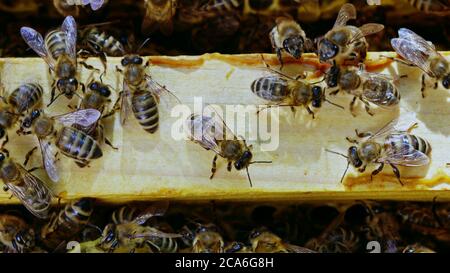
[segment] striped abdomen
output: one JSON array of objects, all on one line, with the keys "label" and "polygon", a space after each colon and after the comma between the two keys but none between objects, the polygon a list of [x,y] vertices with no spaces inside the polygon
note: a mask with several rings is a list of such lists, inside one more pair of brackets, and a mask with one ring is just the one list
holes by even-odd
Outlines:
[{"label": "striped abdomen", "polygon": [[62,54],[67,53],[66,48],[66,40],[67,38],[65,32],[64,32],[60,30],[53,30],[46,35],[45,40],[45,44],[46,48],[49,53],[50,56],[55,60],[57,60]]},{"label": "striped abdomen", "polygon": [[422,11],[426,13],[431,12],[442,12],[447,11],[449,10],[449,6],[443,3],[443,1],[433,0],[409,0],[409,4],[416,8],[417,10]]},{"label": "striped abdomen", "polygon": [[122,44],[116,39],[112,36],[108,36],[105,32],[93,32],[89,35],[88,39],[88,43],[90,43],[93,48],[97,50],[99,49],[105,53],[110,56],[120,56],[124,55],[125,51],[125,50]]},{"label": "striped abdomen", "polygon": [[88,221],[93,211],[93,203],[91,199],[87,198],[83,198],[66,205],[64,209],[59,213],[58,217],[58,221],[59,225],[62,225],[73,228],[80,228],[85,225]]},{"label": "striped abdomen", "polygon": [[158,252],[163,253],[173,253],[177,252],[178,248],[177,244],[176,239],[172,238],[160,237],[152,237],[146,241],[151,247],[156,248]]},{"label": "striped abdomen", "polygon": [[117,209],[113,212],[111,217],[114,224],[121,224],[128,223],[134,220],[138,215],[138,211],[135,207],[123,206],[118,209]]},{"label": "striped abdomen", "polygon": [[262,77],[252,82],[251,88],[252,92],[256,94],[259,97],[271,101],[275,102],[279,102],[287,98],[290,92],[289,91],[287,82],[285,79],[275,76],[270,76],[266,77]]},{"label": "striped abdomen", "polygon": [[89,160],[98,158],[102,156],[102,152],[99,145],[95,139],[82,131],[72,127],[63,127],[59,133],[56,141],[56,145],[63,154],[71,158],[82,160]]},{"label": "striped abdomen", "polygon": [[135,116],[139,123],[147,132],[152,133],[156,132],[158,126],[159,118],[157,101],[151,92],[138,92],[133,95],[132,100],[132,110]]},{"label": "striped abdomen", "polygon": [[400,101],[401,97],[399,92],[395,85],[391,82],[381,78],[371,78],[370,80],[364,81],[363,86],[363,97],[368,100],[368,101],[380,106],[393,106],[397,105]]},{"label": "striped abdomen", "polygon": [[400,150],[404,145],[410,145],[412,150],[413,149],[418,150],[426,155],[430,155],[432,149],[430,144],[427,141],[420,137],[414,135],[408,134],[404,134],[400,135],[394,135],[388,136],[386,142],[396,149]]},{"label": "striped abdomen", "polygon": [[42,97],[43,93],[43,88],[39,84],[33,83],[27,83],[20,86],[13,91],[8,98],[8,103],[15,107],[17,112],[21,113],[31,109],[39,103]]}]

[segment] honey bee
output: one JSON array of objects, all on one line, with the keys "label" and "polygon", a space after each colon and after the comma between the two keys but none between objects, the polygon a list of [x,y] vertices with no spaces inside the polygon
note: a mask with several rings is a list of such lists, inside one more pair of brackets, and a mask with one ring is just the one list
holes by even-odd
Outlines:
[{"label": "honey bee", "polygon": [[318,85],[310,84],[277,71],[270,68],[267,63],[265,63],[266,67],[271,71],[277,74],[275,77],[275,75],[267,76],[259,78],[252,82],[251,89],[254,94],[261,98],[274,103],[278,106],[286,106],[290,107],[294,113],[295,109],[294,106],[304,106],[314,120],[315,115],[308,105],[310,105],[315,108],[320,108],[323,102],[325,101],[333,105],[343,109],[343,107],[333,103],[326,99],[324,90]]},{"label": "honey bee", "polygon": [[88,91],[84,94],[83,98],[80,103],[78,109],[93,109],[97,110],[101,113],[101,117],[94,123],[87,127],[85,127],[75,124],[72,126],[83,131],[87,134],[91,136],[101,144],[105,143],[114,149],[118,149],[113,146],[110,140],[104,136],[104,126],[101,120],[107,118],[115,113],[115,108],[107,113],[105,113],[106,108],[107,104],[111,102],[110,98],[111,92],[109,86],[97,81],[93,81],[88,84]]},{"label": "honey bee", "polygon": [[6,246],[8,252],[14,252],[18,253],[31,252],[35,245],[35,237],[33,229],[29,227],[27,223],[22,219],[16,216],[12,215],[4,214],[0,214],[0,242]]},{"label": "honey bee", "polygon": [[240,242],[230,242],[224,249],[224,253],[252,253],[252,252],[251,248]]},{"label": "honey bee", "polygon": [[[0,139],[6,138],[1,145],[2,149],[9,141],[7,130],[13,127],[18,120],[20,115],[24,112],[32,109],[41,102],[43,91],[42,87],[38,84],[34,83],[25,83],[16,88],[5,100],[3,96],[0,96],[4,103],[4,104],[0,106]],[[3,87],[0,87],[2,93],[4,91]]]},{"label": "honey bee", "polygon": [[174,98],[179,102],[177,97],[164,87],[155,81],[148,75],[146,74],[145,69],[150,65],[149,60],[143,65],[143,58],[138,55],[132,54],[131,55],[127,55],[121,60],[121,64],[124,68],[124,70],[117,68],[117,71],[124,75],[123,85],[123,89],[120,93],[119,99],[116,104],[120,101],[120,119],[122,126],[125,124],[131,108],[134,115],[143,129],[152,134],[156,132],[158,128],[160,118],[158,108],[158,103],[162,97],[166,98],[169,97]]},{"label": "honey bee", "polygon": [[314,253],[315,251],[310,250],[310,249],[290,244],[285,242],[279,237],[265,228],[260,228],[252,231],[250,235],[251,250],[255,253]]},{"label": "honey bee", "polygon": [[[96,159],[102,156],[102,152],[99,145],[95,139],[82,131],[73,127],[67,127],[76,124],[83,127],[88,127],[97,122],[101,114],[98,110],[92,109],[85,109],[61,115],[49,117],[41,110],[33,110],[23,121],[20,129],[17,133],[26,135],[33,134],[37,137],[41,152],[44,167],[50,179],[56,183],[60,180],[56,156],[51,141],[55,139],[55,144],[59,151],[68,157],[74,159],[79,166],[84,166],[88,164],[89,160]],[[26,165],[33,152],[38,148],[34,147],[26,156],[25,165]],[[58,131],[55,127],[57,123],[63,124],[63,128]]]},{"label": "honey bee", "polygon": [[337,66],[332,66],[325,78],[328,87],[337,87],[339,88],[329,94],[331,95],[335,95],[342,90],[349,94],[354,96],[350,104],[350,111],[353,116],[357,116],[354,112],[354,107],[357,99],[363,103],[368,114],[372,116],[373,114],[370,110],[370,102],[385,109],[389,109],[398,105],[400,101],[401,96],[395,84],[395,79],[389,75],[377,73],[372,73],[364,71],[361,69],[357,70],[353,68],[346,68],[342,69]]},{"label": "honey bee", "polygon": [[71,239],[83,229],[88,222],[93,211],[93,200],[89,198],[81,198],[83,199],[76,200],[69,203],[57,213],[53,213],[48,222],[41,229],[40,237],[43,243],[48,247],[54,249],[63,242]]},{"label": "honey bee", "polygon": [[90,5],[91,9],[95,11],[101,8],[103,4],[108,1],[102,0],[53,0],[53,4],[55,8],[61,15],[66,16],[72,15],[73,16],[78,16],[79,14],[79,6],[83,6]]},{"label": "honey bee", "polygon": [[369,23],[358,28],[357,27],[345,24],[352,19],[356,19],[356,8],[351,4],[346,3],[342,6],[332,30],[328,31],[322,39],[319,39],[318,46],[318,54],[321,62],[328,62],[332,61],[339,65],[345,64],[354,65],[363,62],[366,57],[368,46],[365,36],[367,36],[379,32],[385,27],[380,24]]},{"label": "honey bee", "polygon": [[[450,89],[450,63],[441,54],[437,52],[435,47],[432,43],[428,42],[420,36],[410,30],[402,27],[398,32],[400,38],[395,38],[391,40],[391,44],[395,51],[406,61],[401,61],[409,65],[417,66],[431,78],[436,80],[434,88],[438,88],[438,81],[442,81],[442,86],[447,89]],[[422,88],[421,86],[422,97],[425,97],[425,90],[426,86],[425,81],[425,73],[422,76]]]},{"label": "honey bee", "polygon": [[403,253],[436,253],[435,251],[425,246],[416,243],[416,244],[409,245],[407,246],[403,249]]},{"label": "honey bee", "polygon": [[161,231],[153,227],[144,225],[151,217],[163,215],[167,209],[167,203],[163,202],[150,207],[130,222],[126,222],[118,224],[111,223],[106,226],[104,230],[100,241],[98,245],[101,249],[112,252],[116,249],[121,248],[129,252],[133,252],[137,249],[140,249],[147,245],[151,249],[155,249],[159,252],[176,252],[178,248],[177,242],[175,240],[176,238],[181,237],[179,234],[167,233]]},{"label": "honey bee", "polygon": [[227,160],[228,161],[227,170],[231,171],[232,163],[237,170],[242,170],[245,168],[250,185],[252,188],[252,182],[247,168],[252,164],[261,163],[273,163],[270,161],[252,161],[253,155],[251,151],[252,146],[247,146],[245,139],[239,140],[232,132],[221,118],[217,115],[210,116],[193,114],[186,119],[185,129],[191,141],[198,144],[205,149],[214,151],[215,155],[213,159],[210,179],[212,179],[216,171],[216,162],[219,156]]},{"label": "honey bee", "polygon": [[123,206],[112,212],[111,219],[112,223],[117,225],[120,224],[132,222],[139,214],[139,210],[135,207],[125,206]]},{"label": "honey bee", "polygon": [[19,199],[30,212],[37,217],[43,219],[47,218],[53,194],[43,181],[36,177],[30,173],[35,169],[27,170],[21,165],[15,162],[11,159],[6,151],[0,152],[0,177],[5,185],[4,186],[5,191],[10,190],[15,197]]},{"label": "honey bee", "polygon": [[223,253],[225,244],[221,234],[218,232],[218,228],[212,224],[205,225],[199,226],[195,233],[195,235],[192,244],[192,253]]},{"label": "honey bee", "polygon": [[389,164],[392,168],[395,175],[401,185],[403,185],[397,165],[402,166],[414,167],[426,165],[430,163],[431,145],[425,140],[418,136],[409,133],[417,124],[412,122],[412,116],[408,115],[405,119],[394,119],[374,134],[368,132],[364,133],[356,131],[356,135],[360,138],[364,138],[362,142],[348,138],[346,139],[351,143],[357,144],[359,146],[351,146],[348,150],[348,156],[328,150],[326,151],[340,155],[346,158],[348,163],[340,182],[342,183],[350,164],[356,168],[362,173],[369,164],[379,164],[379,167],[371,173],[371,178],[383,170],[385,164]]},{"label": "honey bee", "polygon": [[441,15],[448,15],[450,12],[450,4],[448,1],[442,0],[406,0],[409,4],[418,10],[428,14]]},{"label": "honey bee", "polygon": [[[29,27],[22,27],[20,31],[23,39],[36,53],[46,61],[55,78],[52,84],[51,98],[50,102],[47,106],[51,105],[59,96],[64,94],[70,100],[76,93],[80,84],[77,78],[77,54],[76,50],[77,32],[77,26],[73,16],[67,16],[63,22],[61,27],[48,33],[44,40],[41,34]],[[78,62],[88,69],[96,69],[84,62]],[[56,88],[60,93],[55,97]],[[85,85],[81,84],[83,90]]]},{"label": "honey bee", "polygon": [[275,50],[279,61],[281,65],[280,70],[282,69],[283,65],[282,52],[284,51],[296,59],[299,59],[304,52],[308,51],[313,49],[313,44],[311,40],[307,38],[305,32],[298,23],[294,20],[290,18],[282,17],[276,18],[276,25],[271,31],[269,36],[271,41],[272,46]]},{"label": "honey bee", "polygon": [[145,6],[146,10],[142,25],[142,32],[148,34],[153,32],[159,29],[163,34],[167,36],[173,33],[173,18],[175,14],[176,10],[177,2],[176,0],[145,0]]}]

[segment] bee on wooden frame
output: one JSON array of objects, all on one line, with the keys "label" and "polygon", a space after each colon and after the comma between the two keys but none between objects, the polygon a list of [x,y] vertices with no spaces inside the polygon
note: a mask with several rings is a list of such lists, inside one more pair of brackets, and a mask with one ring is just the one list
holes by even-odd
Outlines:
[{"label": "bee on wooden frame", "polygon": [[0,242],[6,246],[8,253],[24,253],[32,251],[35,246],[35,236],[34,231],[23,219],[19,217],[14,215],[4,214],[0,214]]},{"label": "bee on wooden frame", "polygon": [[214,110],[215,114],[212,116],[193,114],[187,118],[185,125],[186,132],[191,141],[198,144],[206,150],[212,150],[215,154],[213,160],[210,179],[212,179],[216,171],[216,162],[219,156],[227,160],[228,161],[227,170],[231,172],[232,163],[237,170],[246,170],[249,183],[252,188],[252,183],[248,169],[251,164],[262,163],[273,163],[270,161],[252,161],[253,157],[253,153],[251,151],[252,146],[247,146],[245,139],[238,139]]},{"label": "bee on wooden frame", "polygon": [[[80,167],[87,165],[90,160],[98,158],[102,156],[102,152],[98,143],[96,140],[82,131],[70,126],[76,124],[83,127],[88,127],[97,122],[101,114],[98,110],[92,109],[85,109],[57,116],[49,117],[41,110],[33,110],[23,121],[20,129],[18,133],[23,135],[34,134],[38,140],[44,168],[52,181],[57,182],[60,180],[57,162],[57,154],[50,142],[55,141],[55,145],[60,152],[70,158],[73,158]],[[26,165],[29,159],[37,147],[35,147],[27,153],[24,165]],[[58,130],[55,127],[59,122],[63,127]]]},{"label": "bee on wooden frame", "polygon": [[363,173],[368,165],[374,164],[378,164],[378,168],[371,172],[371,178],[381,172],[386,164],[391,166],[394,173],[400,184],[403,185],[400,177],[400,172],[396,166],[416,167],[428,165],[430,163],[431,149],[431,145],[424,139],[418,136],[410,134],[411,131],[417,124],[413,122],[413,116],[408,114],[403,118],[394,119],[374,134],[369,132],[359,132],[355,130],[358,137],[363,139],[361,141],[354,139],[346,138],[350,143],[357,144],[357,146],[351,146],[348,150],[347,155],[328,150],[326,151],[343,156],[347,159],[347,166],[341,179],[341,184],[344,179],[350,165],[354,166],[359,172]]},{"label": "bee on wooden frame", "polygon": [[[36,53],[46,61],[50,69],[53,73],[54,79],[52,86],[50,103],[46,106],[50,106],[59,96],[63,95],[70,99],[74,96],[81,85],[84,91],[84,85],[78,81],[76,44],[77,40],[77,26],[73,16],[67,16],[63,22],[60,28],[51,31],[43,38],[41,34],[29,27],[22,27],[20,31],[23,39]],[[78,62],[88,69],[95,70],[95,68],[82,61]],[[56,88],[60,93],[55,96]]]},{"label": "bee on wooden frame", "polygon": [[425,91],[426,87],[425,78],[425,74],[435,81],[434,88],[438,88],[438,81],[441,81],[442,85],[445,89],[450,89],[450,62],[445,57],[438,53],[434,45],[412,31],[402,27],[398,32],[400,38],[395,38],[391,40],[391,44],[394,49],[404,60],[395,59],[410,66],[416,66],[424,72],[422,76],[422,88],[421,86],[422,97],[425,97]]}]

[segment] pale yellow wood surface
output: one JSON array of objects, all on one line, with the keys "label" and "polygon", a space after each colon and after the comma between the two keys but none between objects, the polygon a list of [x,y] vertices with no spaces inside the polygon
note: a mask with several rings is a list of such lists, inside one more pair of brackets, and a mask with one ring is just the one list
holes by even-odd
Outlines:
[{"label": "pale yellow wood surface", "polygon": [[[173,140],[170,133],[172,123],[162,122],[159,132],[151,136],[140,128],[133,116],[129,117],[129,124],[124,131],[119,123],[118,115],[109,123],[108,136],[120,150],[114,151],[107,146],[103,147],[104,155],[102,159],[92,162],[89,168],[80,169],[69,159],[61,157],[63,167],[61,182],[52,185],[43,172],[37,172],[38,176],[47,181],[54,191],[67,199],[90,196],[110,202],[119,202],[131,200],[170,199],[188,199],[192,200],[209,199],[266,200],[360,199],[364,198],[430,200],[437,195],[441,200],[450,199],[450,169],[445,164],[450,161],[450,104],[449,91],[441,88],[437,90],[429,89],[425,100],[420,97],[420,79],[421,73],[418,69],[392,64],[382,73],[398,73],[409,77],[400,81],[401,107],[393,111],[374,110],[376,114],[372,118],[358,105],[357,110],[358,116],[354,119],[347,108],[351,99],[349,95],[339,94],[333,101],[347,107],[343,110],[326,104],[317,112],[315,121],[301,108],[294,117],[288,108],[280,110],[279,131],[279,147],[275,151],[261,152],[258,141],[252,141],[255,160],[272,160],[273,164],[251,165],[250,170],[254,186],[250,189],[245,172],[226,172],[226,162],[219,159],[217,173],[213,181],[209,178],[213,152],[204,150],[193,142]],[[204,104],[262,104],[266,103],[251,92],[250,87],[253,80],[269,73],[260,62],[260,55],[227,56],[212,54],[198,57],[159,57],[148,70],[155,80],[166,86],[185,104],[191,107],[195,97],[201,97]],[[401,187],[392,174],[391,168],[387,167],[373,182],[369,181],[370,168],[365,175],[358,175],[351,167],[345,184],[338,183],[346,165],[345,159],[323,151],[327,148],[346,153],[348,146],[345,136],[354,136],[354,129],[375,131],[399,114],[407,111],[416,111],[419,126],[414,133],[428,140],[433,147],[431,164],[428,170],[401,170],[404,176],[413,176],[419,172],[426,174],[424,178],[402,178],[406,186]],[[0,74],[2,82],[8,93],[25,81],[35,80],[45,87],[47,104],[49,97],[51,79],[46,65],[40,58],[12,59],[0,59]],[[38,142],[33,136],[16,137],[15,130],[9,130],[11,140],[7,147],[17,161],[22,162],[26,152]],[[105,82],[120,90],[122,76],[115,72],[115,66],[120,63],[120,58],[109,58],[108,71]],[[66,98],[62,98],[55,107],[51,107],[46,113],[53,114],[68,111]],[[287,67],[287,71],[311,70],[311,66],[292,64]],[[17,203],[15,198],[9,199],[9,193],[0,193],[0,203]],[[35,166],[41,163],[40,154],[36,153],[30,165]],[[242,65],[230,60],[252,61],[254,65]],[[87,62],[101,69],[98,59],[91,59]],[[90,72],[82,69],[82,81],[86,82]],[[274,55],[266,55],[266,59],[274,64]],[[370,54],[368,58],[375,59],[378,54]],[[162,116],[169,114],[162,112]]]}]

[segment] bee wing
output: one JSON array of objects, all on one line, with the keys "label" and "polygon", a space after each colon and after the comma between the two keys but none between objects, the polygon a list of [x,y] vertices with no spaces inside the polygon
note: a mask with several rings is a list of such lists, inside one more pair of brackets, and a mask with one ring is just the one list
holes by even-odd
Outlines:
[{"label": "bee wing", "polygon": [[416,119],[415,114],[411,112],[409,112],[397,118],[392,120],[379,130],[373,135],[369,138],[372,139],[381,138],[393,133],[402,133],[407,132],[408,129],[415,123]]},{"label": "bee wing", "polygon": [[47,187],[41,180],[30,173],[20,165],[16,164],[20,171],[23,182],[21,186],[11,184],[7,184],[8,188],[12,193],[16,197],[21,200],[25,207],[34,215],[39,218],[43,219],[47,218],[50,207],[52,195],[51,191]]},{"label": "bee wing", "polygon": [[347,3],[342,6],[339,12],[333,28],[335,28],[339,26],[345,26],[348,21],[352,19],[356,19],[356,10],[354,5]]},{"label": "bee wing", "polygon": [[303,247],[286,243],[284,243],[285,248],[290,252],[293,253],[316,253],[316,252],[310,249]]},{"label": "bee wing", "polygon": [[205,116],[196,114],[193,114],[186,119],[185,129],[189,137],[193,142],[197,143],[205,149],[207,150],[211,150],[220,155],[221,155],[221,149],[217,142],[218,138],[223,140],[223,128],[221,123],[215,124],[215,120],[210,117]]},{"label": "bee wing", "polygon": [[[386,96],[380,97],[377,91],[375,90],[364,89],[362,93],[362,95],[364,99],[381,107],[388,108],[396,106],[395,105],[395,104],[387,106],[386,103],[392,98],[386,94],[384,95]],[[394,79],[391,75],[384,74],[378,73],[374,73],[362,71],[363,72],[358,72],[358,73],[363,80],[364,81],[377,81],[375,82],[387,81],[393,83]]]},{"label": "bee wing", "polygon": [[147,220],[155,216],[163,216],[167,210],[169,205],[169,202],[165,201],[155,203],[147,208],[132,221],[139,225],[143,225]]},{"label": "bee wing", "polygon": [[359,27],[359,31],[353,36],[349,43],[350,44],[359,39],[366,36],[377,33],[384,29],[384,25],[380,24],[373,23],[369,23],[367,24],[362,25],[364,26]]},{"label": "bee wing", "polygon": [[63,22],[61,28],[61,30],[65,33],[66,33],[67,38],[66,39],[66,48],[67,52],[71,58],[76,60],[76,52],[77,32],[77,26],[75,21],[73,17],[71,16],[67,16]]},{"label": "bee wing", "polygon": [[426,41],[425,39],[414,32],[406,28],[400,28],[398,32],[399,36],[399,38],[409,40],[413,40],[422,47],[426,49],[434,51],[436,50],[434,45],[430,42]]},{"label": "bee wing", "polygon": [[391,40],[391,44],[394,49],[401,57],[415,65],[431,77],[435,77],[435,74],[431,71],[427,62],[429,57],[432,52],[428,49],[425,48],[414,40],[409,40],[401,38],[395,38]]},{"label": "bee wing", "polygon": [[42,35],[35,30],[29,27],[23,27],[20,29],[21,35],[24,40],[39,56],[45,60],[52,70],[54,69],[55,65],[55,60],[49,55],[45,45],[44,39],[43,39]]},{"label": "bee wing", "polygon": [[131,94],[130,90],[128,86],[124,80],[123,85],[123,90],[121,94],[120,115],[120,121],[123,126],[125,124],[127,119],[130,114],[131,110],[131,101],[130,103]]},{"label": "bee wing", "polygon": [[181,103],[177,96],[175,95],[169,90],[164,86],[160,84],[147,75],[146,77],[147,85],[146,85],[149,90],[154,94],[158,101],[162,100],[163,101],[166,108],[168,108],[177,104]]},{"label": "bee wing", "polygon": [[[395,165],[408,166],[419,166],[428,165],[430,162],[430,158],[425,154],[420,151],[416,150],[412,145],[403,143],[400,148],[393,147],[392,145],[389,145],[382,157],[378,159],[378,162],[386,163],[390,163]],[[392,135],[389,137],[391,142],[401,141],[397,143],[403,142],[401,133],[396,135]]]},{"label": "bee wing", "polygon": [[61,123],[65,126],[72,126],[70,125],[76,124],[80,125],[84,127],[87,127],[97,122],[101,115],[101,114],[98,110],[94,109],[82,109],[76,111],[61,115],[52,117],[56,120]]},{"label": "bee wing", "polygon": [[83,5],[87,5],[90,4],[92,10],[95,11],[101,8],[104,2],[104,0],[84,0],[82,1]]},{"label": "bee wing", "polygon": [[131,240],[132,239],[141,238],[145,239],[146,238],[151,239],[152,237],[169,238],[176,238],[183,237],[179,234],[171,233],[167,233],[163,232],[151,227],[147,227],[145,230],[145,231],[138,233],[130,235]]},{"label": "bee wing", "polygon": [[50,142],[39,139],[39,143],[43,162],[44,167],[49,177],[53,182],[57,182],[60,180],[59,173],[56,163],[57,163],[56,157],[56,153],[54,152]]}]

